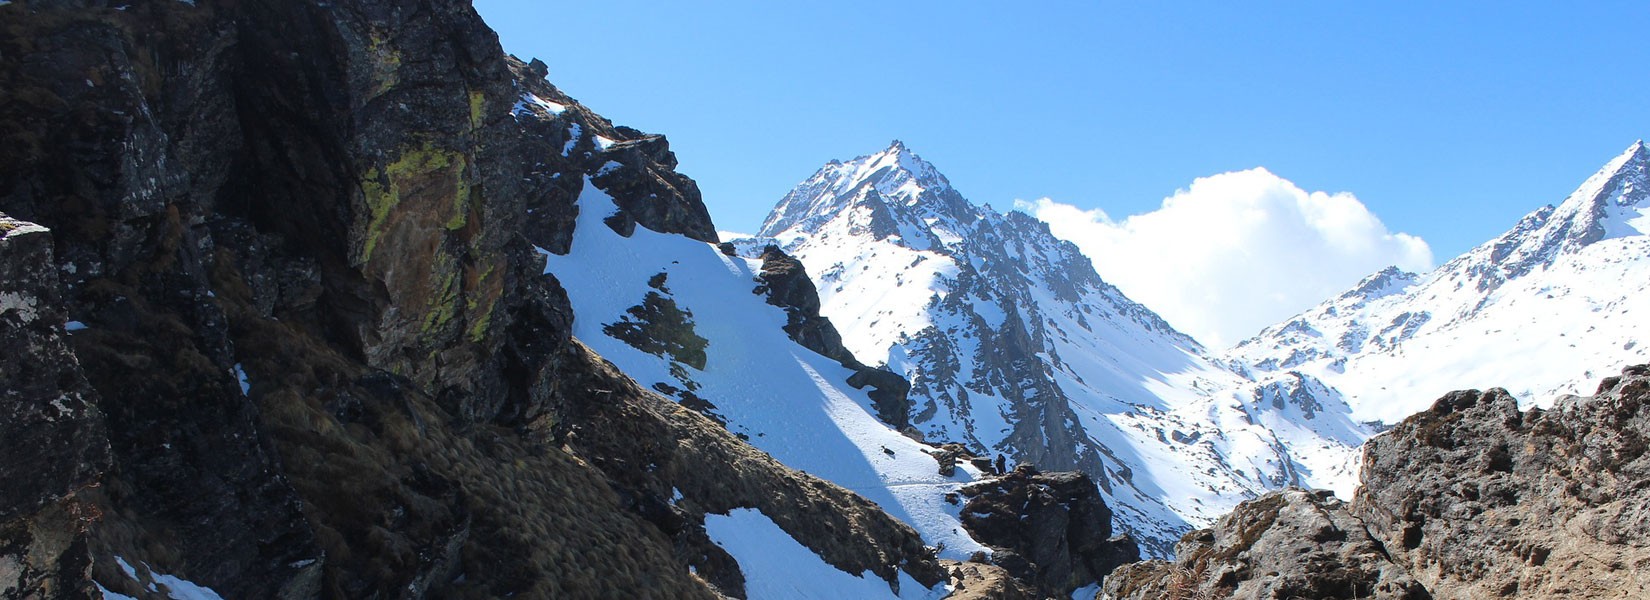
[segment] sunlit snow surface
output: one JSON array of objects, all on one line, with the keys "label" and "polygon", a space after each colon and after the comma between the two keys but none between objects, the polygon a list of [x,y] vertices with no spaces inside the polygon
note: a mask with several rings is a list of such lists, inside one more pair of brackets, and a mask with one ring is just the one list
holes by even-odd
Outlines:
[{"label": "sunlit snow surface", "polygon": [[[211,589],[172,575],[155,572],[144,565],[144,569],[152,581],[145,586],[148,592],[159,594],[164,593],[165,597],[175,600],[223,600],[221,596]],[[113,558],[129,579],[143,585],[137,569],[122,557],[117,556]],[[100,583],[94,582],[95,587],[103,594],[104,598],[112,600],[136,600],[131,597],[109,591]]]},{"label": "sunlit snow surface", "polygon": [[761,512],[753,509],[736,509],[725,515],[707,515],[705,525],[708,536],[737,560],[745,579],[746,597],[750,600],[861,599],[898,598],[902,600],[937,600],[949,592],[942,586],[927,589],[902,571],[899,577],[899,594],[895,594],[889,584],[870,572],[855,575],[836,569],[793,539]]},{"label": "sunlit snow surface", "polygon": [[529,92],[524,92],[512,108],[511,115],[518,117],[531,112],[530,107],[538,107],[552,116],[560,115],[567,109],[565,105],[543,99]]},{"label": "sunlit snow surface", "polygon": [[929,545],[944,545],[943,557],[964,558],[983,547],[968,537],[957,519],[960,507],[946,503],[943,496],[979,476],[971,467],[959,466],[954,477],[939,476],[937,461],[924,451],[931,449],[895,432],[877,419],[866,394],[845,384],[851,371],[791,341],[782,330],[786,314],[754,293],[761,262],[725,256],[712,245],[679,236],[656,233],[638,225],[630,239],[618,235],[601,221],[617,209],[609,196],[587,180],[579,201],[580,212],[570,253],[563,257],[546,252],[546,272],[553,274],[567,290],[575,312],[574,334],[645,387],[660,383],[684,388],[669,359],[645,353],[603,333],[604,325],[621,320],[627,308],[640,304],[650,290],[649,280],[663,272],[668,296],[693,316],[696,334],[708,340],[706,368],[676,367],[699,387],[697,395],[716,405],[716,412],[727,419],[729,431],[747,436],[750,443],[786,464],[853,490],[919,530]]},{"label": "sunlit snow surface", "polygon": [[1356,288],[1236,346],[1227,356],[1259,372],[1285,368],[1311,373],[1344,392],[1356,419],[1395,422],[1426,408],[1445,393],[1456,389],[1504,387],[1528,404],[1547,406],[1560,394],[1591,394],[1602,377],[1616,374],[1622,366],[1650,361],[1650,217],[1650,153],[1637,143],[1586,181],[1560,205],[1536,210],[1512,230],[1423,276],[1387,272],[1372,277]]}]

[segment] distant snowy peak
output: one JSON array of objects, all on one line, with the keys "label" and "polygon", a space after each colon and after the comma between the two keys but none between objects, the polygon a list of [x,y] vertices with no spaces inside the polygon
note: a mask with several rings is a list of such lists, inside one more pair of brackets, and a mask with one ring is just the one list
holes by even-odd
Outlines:
[{"label": "distant snowy peak", "polygon": [[1364,279],[1350,290],[1340,296],[1338,300],[1348,303],[1360,305],[1375,300],[1404,292],[1418,280],[1418,274],[1404,271],[1392,265],[1385,269]]},{"label": "distant snowy peak", "polygon": [[[1053,236],[1047,224],[1021,212],[999,213],[988,205],[975,205],[953,188],[944,174],[897,139],[882,151],[843,162],[832,160],[786,195],[772,210],[756,239],[735,242],[753,256],[762,246],[773,242],[807,262],[819,281],[826,307],[855,302],[834,297],[839,290],[861,289],[857,297],[885,297],[887,284],[867,283],[882,276],[894,277],[893,286],[919,289],[932,286],[939,297],[947,297],[976,281],[991,282],[984,288],[960,295],[993,304],[1028,302],[1031,289],[1039,290],[1066,304],[1105,305],[1107,313],[1134,324],[1143,336],[1178,347],[1194,355],[1204,355],[1204,347],[1102,279],[1077,246]],[[913,314],[903,319],[898,311],[879,305],[876,318],[848,319],[845,313],[835,317],[842,322],[858,322],[880,333],[854,336],[852,324],[845,336],[856,353],[882,354],[901,328],[887,325],[899,321],[910,327],[927,321]],[[908,309],[924,312],[928,293]],[[891,251],[876,254],[885,243]]]},{"label": "distant snowy peak", "polygon": [[1566,216],[1569,211],[1577,212],[1572,238],[1581,244],[1589,244],[1604,239],[1650,234],[1650,160],[1650,152],[1641,139],[1607,165],[1582,185],[1580,189],[1560,206],[1557,212],[1559,216]]},{"label": "distant snowy peak", "polygon": [[948,228],[965,225],[975,217],[973,208],[951,185],[944,175],[898,140],[894,140],[889,147],[877,153],[856,158],[847,162],[831,161],[785,196],[770,214],[759,232],[761,236],[777,236],[791,230],[811,233],[831,217],[856,205],[898,207],[912,212],[915,219]]},{"label": "distant snowy peak", "polygon": [[[1488,263],[1479,268],[1493,267],[1500,278],[1515,278],[1554,261],[1559,254],[1573,251],[1606,239],[1650,234],[1650,169],[1650,150],[1639,140],[1589,178],[1558,206],[1545,206],[1529,214],[1514,228],[1496,240],[1452,262],[1457,263]],[[1445,265],[1445,270],[1464,264]]]},{"label": "distant snowy peak", "polygon": [[1527,400],[1547,399],[1557,394],[1584,391],[1598,375],[1590,371],[1595,365],[1640,362],[1646,357],[1650,328],[1641,316],[1650,308],[1650,152],[1641,141],[1605,164],[1562,202],[1532,211],[1507,232],[1446,263],[1433,272],[1418,276],[1391,269],[1372,275],[1347,292],[1266,330],[1227,351],[1225,364],[1252,377],[1282,370],[1298,370],[1315,375],[1343,393],[1359,417],[1394,422],[1425,406],[1441,394],[1462,387],[1505,387]]}]

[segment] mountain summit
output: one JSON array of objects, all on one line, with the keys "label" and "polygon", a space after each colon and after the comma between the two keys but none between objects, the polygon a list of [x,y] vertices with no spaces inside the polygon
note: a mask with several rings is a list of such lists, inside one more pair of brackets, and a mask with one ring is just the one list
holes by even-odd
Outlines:
[{"label": "mountain summit", "polygon": [[1482,271],[1481,287],[1493,287],[1502,281],[1519,277],[1539,268],[1549,266],[1563,253],[1573,253],[1602,240],[1650,234],[1650,163],[1650,151],[1639,140],[1604,166],[1557,206],[1544,206],[1528,215],[1514,228],[1487,246],[1482,246],[1469,254],[1473,263],[1493,267]]},{"label": "mountain summit", "polygon": [[1349,411],[1332,391],[1311,379],[1283,373],[1260,383],[1248,381],[1208,359],[1202,346],[1103,280],[1076,247],[1053,236],[1045,223],[1021,212],[1004,213],[968,202],[934,166],[897,141],[882,151],[843,162],[831,161],[780,200],[756,239],[735,242],[749,256],[772,243],[802,261],[818,283],[822,314],[836,324],[845,345],[866,363],[880,363],[912,380],[910,425],[931,443],[959,442],[973,451],[1049,469],[1086,471],[1096,479],[1122,525],[1160,556],[1190,527],[1203,524],[1244,498],[1284,485],[1327,485],[1351,475],[1340,469],[1368,433],[1345,417]]},{"label": "mountain summit", "polygon": [[758,235],[773,236],[790,229],[811,229],[824,219],[855,206],[866,206],[875,213],[878,205],[893,204],[915,211],[920,216],[945,219],[953,226],[971,219],[973,208],[934,166],[911,151],[900,140],[895,140],[883,151],[844,162],[832,161],[785,196],[765,220]]}]

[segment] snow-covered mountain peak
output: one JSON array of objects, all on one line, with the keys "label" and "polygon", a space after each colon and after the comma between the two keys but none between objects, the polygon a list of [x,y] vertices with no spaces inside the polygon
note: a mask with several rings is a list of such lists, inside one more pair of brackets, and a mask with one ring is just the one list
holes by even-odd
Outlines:
[{"label": "snow-covered mountain peak", "polygon": [[1495,289],[1507,280],[1521,277],[1535,270],[1550,267],[1563,255],[1575,253],[1602,240],[1650,234],[1650,152],[1641,141],[1636,142],[1586,180],[1560,204],[1541,207],[1523,218],[1512,230],[1443,266],[1439,271],[1474,282],[1474,287],[1485,292]]},{"label": "snow-covered mountain peak", "polygon": [[1391,266],[1363,279],[1350,290],[1342,294],[1338,299],[1358,305],[1402,292],[1415,283],[1419,276],[1417,274],[1405,271],[1395,266]]},{"label": "snow-covered mountain peak", "polygon": [[856,205],[885,204],[909,218],[901,220],[923,225],[923,228],[960,229],[978,218],[977,210],[952,187],[948,179],[937,169],[897,139],[883,150],[844,162],[832,160],[786,195],[770,214],[759,232],[761,236],[780,237],[787,231],[814,233],[826,222]]},{"label": "snow-covered mountain peak", "polygon": [[1549,222],[1558,223],[1574,218],[1573,223],[1566,223],[1573,240],[1582,245],[1609,238],[1650,233],[1649,228],[1626,231],[1620,226],[1628,218],[1640,215],[1625,215],[1626,209],[1650,207],[1645,198],[1650,194],[1650,153],[1642,141],[1638,141],[1591,176],[1554,210]]},{"label": "snow-covered mountain peak", "polygon": [[1522,218],[1512,229],[1420,277],[1390,269],[1367,278],[1355,288],[1268,329],[1228,351],[1228,364],[1255,376],[1286,369],[1312,374],[1343,393],[1357,418],[1394,422],[1424,407],[1441,394],[1457,388],[1502,386],[1528,401],[1586,391],[1598,374],[1590,371],[1601,364],[1631,364],[1647,357],[1641,316],[1650,306],[1650,151],[1641,140],[1608,162],[1561,202],[1540,207]]},{"label": "snow-covered mountain peak", "polygon": [[892,156],[899,168],[912,176],[923,188],[937,191],[951,188],[950,182],[930,163],[913,152],[902,142],[896,139],[881,154],[885,156]]},{"label": "snow-covered mountain peak", "polygon": [[1650,152],[1642,140],[1636,142],[1587,181],[1568,199],[1557,208],[1559,215],[1571,210],[1591,216],[1591,228],[1579,239],[1584,243],[1590,243],[1603,239],[1636,235],[1650,235],[1650,218],[1646,215],[1650,207]]},{"label": "snow-covered mountain peak", "polygon": [[910,428],[932,443],[955,442],[982,456],[998,455],[1051,470],[1081,470],[1093,476],[1120,521],[1151,553],[1165,554],[1189,527],[1200,526],[1237,502],[1282,485],[1328,485],[1349,480],[1344,465],[1369,432],[1346,417],[1352,410],[1321,383],[1287,373],[1248,380],[1212,360],[1203,347],[1103,280],[1075,246],[1053,236],[1047,224],[1021,212],[1001,212],[965,200],[933,166],[897,141],[880,152],[826,165],[780,200],[757,238],[732,241],[739,253],[751,257],[773,243],[804,264],[819,289],[820,311],[840,331],[843,345],[868,364],[881,365],[911,380]]}]

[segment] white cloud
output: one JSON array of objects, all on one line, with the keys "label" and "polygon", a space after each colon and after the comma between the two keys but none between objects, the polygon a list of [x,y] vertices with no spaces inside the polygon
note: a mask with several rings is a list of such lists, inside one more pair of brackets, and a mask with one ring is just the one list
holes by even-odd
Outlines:
[{"label": "white cloud", "polygon": [[1350,193],[1307,192],[1262,168],[1203,177],[1165,200],[1160,209],[1116,221],[1100,210],[1086,210],[1046,199],[1018,205],[1049,224],[1055,235],[1073,242],[1092,259],[1102,277],[1214,350],[1225,348],[1349,288],[1363,277],[1392,264],[1413,272],[1432,269],[1432,252],[1424,240],[1407,234],[1389,232],[1383,223]]}]

